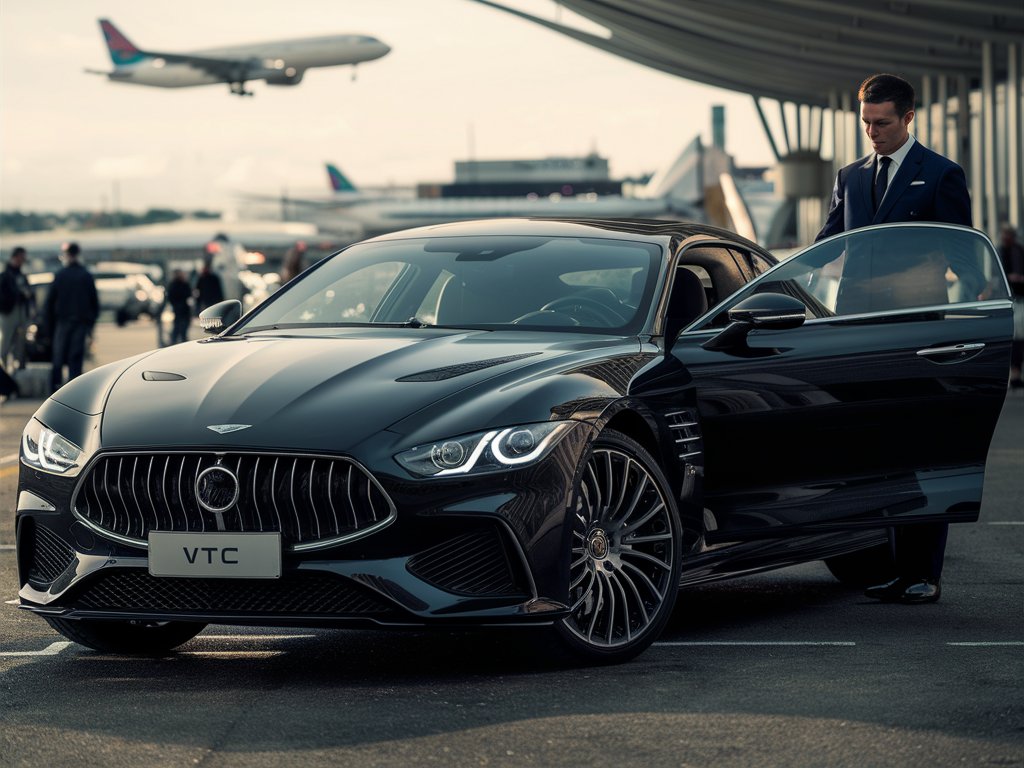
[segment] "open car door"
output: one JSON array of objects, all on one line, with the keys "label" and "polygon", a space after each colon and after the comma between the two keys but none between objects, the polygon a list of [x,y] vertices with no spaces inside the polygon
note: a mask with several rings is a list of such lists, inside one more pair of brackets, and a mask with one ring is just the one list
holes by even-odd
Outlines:
[{"label": "open car door", "polygon": [[813,245],[760,276],[684,330],[670,350],[694,378],[704,443],[705,506],[711,516],[707,540],[730,541],[847,528],[875,528],[904,523],[974,521],[979,514],[986,457],[1006,392],[1012,331],[1012,310],[1006,279],[991,241],[976,230],[942,223],[885,224],[844,233]]}]

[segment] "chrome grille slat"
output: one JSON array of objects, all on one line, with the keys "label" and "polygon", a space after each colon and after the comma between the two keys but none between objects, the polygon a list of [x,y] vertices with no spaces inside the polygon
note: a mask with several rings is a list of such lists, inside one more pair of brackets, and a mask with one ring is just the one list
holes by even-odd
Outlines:
[{"label": "chrome grille slat", "polygon": [[297,538],[301,539],[301,522],[298,507],[295,500],[295,476],[298,465],[298,458],[292,460],[291,471],[289,475],[289,495],[296,523]]},{"label": "chrome grille slat", "polygon": [[[314,497],[314,479],[316,476],[315,471],[316,463],[316,459],[312,459],[311,462],[308,477],[308,493],[310,508],[316,508],[316,503]],[[319,519],[315,516],[312,521],[316,527],[316,534],[315,538],[322,538],[322,532],[320,526]]]},{"label": "chrome grille slat", "polygon": [[346,481],[346,493],[353,522],[354,525],[358,525],[358,522],[356,514],[356,507],[353,502],[351,493],[352,485],[352,475],[353,469],[350,465]]},{"label": "chrome grille slat", "polygon": [[256,457],[252,472],[252,493],[253,507],[256,517],[256,531],[263,530],[262,515],[259,508],[258,500],[259,496],[257,486],[257,481],[260,457]]},{"label": "chrome grille slat", "polygon": [[152,471],[155,458],[151,456],[149,462],[146,479],[146,488],[147,496],[153,515],[153,528],[158,528],[159,524],[158,515],[155,503],[152,496]]},{"label": "chrome grille slat", "polygon": [[106,492],[112,517],[112,524],[116,529],[117,525],[117,520],[115,507],[110,492],[110,485],[108,481],[107,474],[108,467],[105,464],[104,469],[104,479],[103,486]]},{"label": "chrome grille slat", "polygon": [[[76,515],[96,530],[119,540],[144,546],[151,530],[194,532],[217,530],[244,532],[280,532],[285,548],[312,549],[367,535],[391,523],[397,515],[394,504],[373,476],[350,459],[327,456],[265,454],[254,452],[210,453],[184,452],[101,453],[85,470],[71,500]],[[194,487],[201,471],[218,463],[234,472],[239,481],[239,499],[235,506],[218,515],[204,510],[199,504]]]},{"label": "chrome grille slat", "polygon": [[271,484],[270,489],[271,493],[271,497],[276,518],[277,518],[277,530],[283,530],[282,521],[277,501],[276,486],[277,466],[278,468],[279,459],[275,459],[271,477]]},{"label": "chrome grille slat", "polygon": [[326,486],[327,488],[327,499],[331,510],[335,534],[341,530],[338,522],[337,513],[334,503],[332,490],[334,467],[335,465],[333,461],[329,467]]}]

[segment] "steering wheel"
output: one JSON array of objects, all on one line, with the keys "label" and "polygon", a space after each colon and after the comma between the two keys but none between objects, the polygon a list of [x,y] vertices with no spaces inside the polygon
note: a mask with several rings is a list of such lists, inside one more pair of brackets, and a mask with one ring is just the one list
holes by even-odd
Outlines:
[{"label": "steering wheel", "polygon": [[573,294],[550,301],[541,307],[540,311],[561,311],[567,314],[581,316],[581,319],[587,319],[588,316],[607,326],[620,326],[626,324],[626,319],[606,304],[592,297],[582,294]]}]

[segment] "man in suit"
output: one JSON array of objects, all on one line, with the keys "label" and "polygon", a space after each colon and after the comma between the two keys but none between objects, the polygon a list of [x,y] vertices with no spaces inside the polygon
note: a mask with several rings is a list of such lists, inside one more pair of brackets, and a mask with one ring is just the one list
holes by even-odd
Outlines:
[{"label": "man in suit", "polygon": [[[873,153],[841,169],[837,174],[828,215],[815,241],[846,231],[874,224],[907,221],[932,221],[971,226],[971,205],[964,171],[959,165],[923,146],[908,131],[914,116],[915,93],[911,85],[901,78],[887,73],[868,77],[861,85],[858,94],[862,124],[873,148]],[[890,582],[868,588],[865,595],[879,600],[906,603],[925,603],[938,601],[941,593],[940,580],[948,531],[946,523],[895,527],[893,539],[897,578]],[[954,269],[965,278],[967,271]]]}]

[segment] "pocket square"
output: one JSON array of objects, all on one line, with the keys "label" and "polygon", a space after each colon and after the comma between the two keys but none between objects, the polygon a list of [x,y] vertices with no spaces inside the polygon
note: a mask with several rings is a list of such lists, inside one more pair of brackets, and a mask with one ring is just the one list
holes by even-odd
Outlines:
[{"label": "pocket square", "polygon": [[923,180],[915,180],[910,183],[910,186],[923,185],[927,183]]}]

